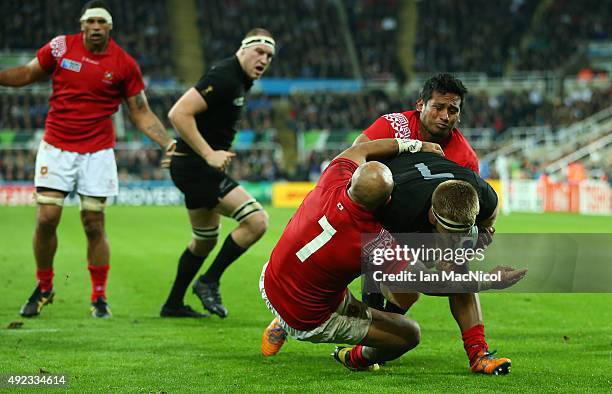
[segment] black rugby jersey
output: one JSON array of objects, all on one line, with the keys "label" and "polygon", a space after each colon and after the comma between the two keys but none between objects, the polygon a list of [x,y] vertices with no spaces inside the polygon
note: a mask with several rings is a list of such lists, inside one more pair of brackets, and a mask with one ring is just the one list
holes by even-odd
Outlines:
[{"label": "black rugby jersey", "polygon": [[478,194],[480,205],[480,210],[477,216],[477,221],[489,218],[493,213],[498,202],[497,194],[489,184],[474,172],[434,153],[420,152],[412,154],[405,153],[383,162],[391,169],[395,183],[391,200],[387,206],[379,212],[378,218],[386,229],[393,233],[420,232],[431,232],[432,228],[428,219],[428,211],[431,206],[432,195],[438,184],[451,179],[463,180],[473,185]]},{"label": "black rugby jersey", "polygon": [[[254,83],[244,72],[236,56],[228,58],[224,59],[213,65],[197,83],[194,87],[202,96],[207,104],[207,110],[195,116],[197,127],[200,133],[213,150],[229,150],[236,133],[236,127],[243,108],[246,104],[246,95]],[[186,142],[179,139],[177,146],[177,151],[186,153],[195,154]]]}]

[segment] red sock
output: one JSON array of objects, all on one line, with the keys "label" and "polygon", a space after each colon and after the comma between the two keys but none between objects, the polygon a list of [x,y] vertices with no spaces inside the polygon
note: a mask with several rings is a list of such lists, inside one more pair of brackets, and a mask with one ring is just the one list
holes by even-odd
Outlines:
[{"label": "red sock", "polygon": [[95,301],[98,297],[102,297],[106,298],[106,284],[108,273],[110,267],[109,264],[101,266],[98,266],[89,264],[88,267],[90,274],[92,286],[91,301]]},{"label": "red sock", "polygon": [[363,346],[361,345],[357,345],[350,350],[349,355],[349,362],[353,367],[358,368],[363,368],[368,366],[371,365],[364,357],[362,353],[362,350]]},{"label": "red sock", "polygon": [[51,267],[42,269],[38,267],[36,271],[36,276],[38,284],[42,292],[46,292],[51,290],[53,286],[53,280],[54,274],[53,267]]},{"label": "red sock", "polygon": [[462,333],[462,338],[464,343],[464,347],[470,361],[471,365],[478,354],[481,350],[488,351],[488,346],[485,340],[484,335],[484,325],[480,324],[470,328]]}]

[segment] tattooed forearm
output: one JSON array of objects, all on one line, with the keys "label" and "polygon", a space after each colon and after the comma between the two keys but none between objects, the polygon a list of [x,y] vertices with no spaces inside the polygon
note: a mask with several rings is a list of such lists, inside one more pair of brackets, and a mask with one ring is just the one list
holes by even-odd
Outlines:
[{"label": "tattooed forearm", "polygon": [[150,136],[154,138],[152,139],[159,140],[164,140],[168,138],[167,135],[166,131],[162,126],[162,125],[158,123],[154,123],[146,127],[146,129],[145,133]]},{"label": "tattooed forearm", "polygon": [[159,121],[152,123],[142,129],[143,132],[149,137],[156,142],[163,148],[169,143],[170,139],[166,131],[162,125]]}]

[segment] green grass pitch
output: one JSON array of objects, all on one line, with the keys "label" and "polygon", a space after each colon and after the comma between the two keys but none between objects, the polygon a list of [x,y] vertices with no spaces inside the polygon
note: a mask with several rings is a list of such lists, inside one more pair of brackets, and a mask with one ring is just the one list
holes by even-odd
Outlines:
[{"label": "green grass pitch", "polygon": [[[293,210],[269,209],[271,224],[266,236],[229,269],[223,279],[221,289],[230,314],[227,319],[161,319],[158,315],[175,273],[177,259],[191,236],[186,214],[181,207],[110,207],[107,211],[107,228],[111,244],[111,265],[108,294],[114,317],[106,320],[94,320],[89,313],[89,282],[85,259],[85,242],[76,207],[66,208],[59,230],[59,247],[55,264],[56,301],[36,319],[22,319],[17,312],[34,287],[34,265],[30,244],[35,218],[33,207],[0,208],[0,374],[36,374],[41,370],[69,375],[69,390],[76,392],[244,392],[263,391],[286,392],[565,392],[583,391],[609,393],[612,387],[612,294],[485,294],[481,296],[485,318],[487,339],[491,347],[514,361],[511,375],[497,377],[472,375],[469,371],[459,332],[444,298],[422,297],[409,314],[422,325],[422,342],[418,348],[374,373],[351,373],[329,357],[334,345],[316,345],[290,340],[276,357],[265,360],[259,353],[261,332],[272,318],[258,295],[258,279],[261,268]],[[498,232],[612,232],[610,217],[591,217],[562,214],[500,216]],[[202,309],[194,296],[188,293],[186,303]],[[6,329],[11,321],[24,321],[21,329]],[[225,220],[223,229],[225,235],[234,225]]]}]

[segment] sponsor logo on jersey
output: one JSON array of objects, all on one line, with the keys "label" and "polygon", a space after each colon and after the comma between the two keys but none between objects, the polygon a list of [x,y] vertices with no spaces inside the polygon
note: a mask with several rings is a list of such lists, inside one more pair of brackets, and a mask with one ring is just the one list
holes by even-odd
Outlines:
[{"label": "sponsor logo on jersey", "polygon": [[66,53],[67,49],[66,41],[66,37],[65,35],[61,35],[54,38],[50,41],[51,53],[53,57],[57,59],[61,57]]},{"label": "sponsor logo on jersey", "polygon": [[233,104],[235,106],[243,106],[245,101],[245,99],[242,95],[241,97],[236,97],[238,98],[234,99]]},{"label": "sponsor logo on jersey", "polygon": [[392,128],[395,132],[395,138],[410,138],[411,132],[409,126],[409,122],[405,115],[401,113],[393,113],[384,115],[383,116],[390,124]]},{"label": "sponsor logo on jersey", "polygon": [[72,60],[64,58],[60,63],[60,67],[74,72],[80,72],[82,64],[82,63]]},{"label": "sponsor logo on jersey", "polygon": [[48,172],[48,167],[46,166],[41,166],[40,171],[40,175],[46,175]]},{"label": "sponsor logo on jersey", "polygon": [[205,89],[201,90],[202,95],[205,95],[213,91],[214,89],[212,85],[208,85]]}]

